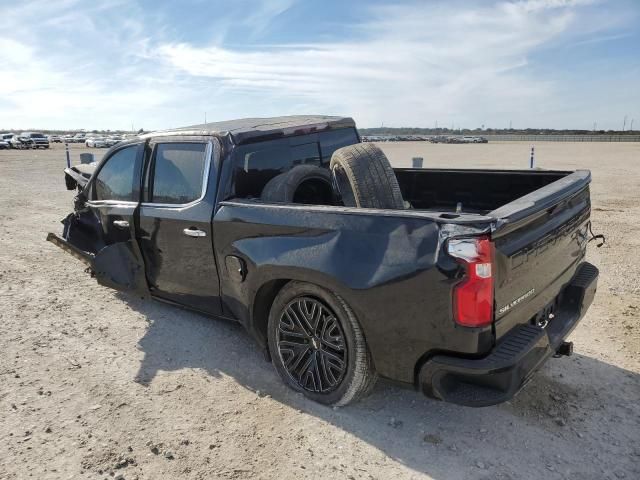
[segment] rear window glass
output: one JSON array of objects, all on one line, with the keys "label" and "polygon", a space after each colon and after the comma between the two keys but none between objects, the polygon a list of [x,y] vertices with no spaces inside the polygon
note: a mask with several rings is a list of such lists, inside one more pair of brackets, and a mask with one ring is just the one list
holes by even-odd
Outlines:
[{"label": "rear window glass", "polygon": [[348,145],[358,143],[358,138],[355,129],[351,128],[347,128],[343,129],[340,129],[324,132],[320,134],[320,142],[322,157],[322,162],[328,165],[330,162],[331,157],[335,150]]},{"label": "rear window glass", "polygon": [[235,196],[242,198],[255,198],[260,197],[262,191],[267,182],[274,177],[289,170],[294,166],[306,164],[320,166],[321,163],[318,142],[290,145],[291,139],[283,139],[274,141],[258,143],[239,147],[234,154],[234,178]]},{"label": "rear window glass", "polygon": [[336,149],[359,142],[355,129],[351,128],[346,128],[302,136],[297,136],[276,140],[240,146],[235,151],[233,155],[234,173],[234,189],[233,196],[240,198],[259,198],[267,182],[276,176],[286,172],[295,166],[307,164],[328,168],[332,154]]},{"label": "rear window glass", "polygon": [[168,143],[166,144],[158,144],[155,151],[153,171],[153,180],[151,188],[151,199],[152,203],[183,204],[188,203],[200,198],[203,192],[203,188],[205,168],[205,158],[206,144],[200,143]]}]

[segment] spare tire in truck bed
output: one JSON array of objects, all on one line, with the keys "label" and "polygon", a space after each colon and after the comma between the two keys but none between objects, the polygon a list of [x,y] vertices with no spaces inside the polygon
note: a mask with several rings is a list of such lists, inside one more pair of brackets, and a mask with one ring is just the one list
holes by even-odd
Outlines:
[{"label": "spare tire in truck bed", "polygon": [[333,153],[330,164],[330,168],[333,174],[335,183],[345,206],[352,207],[388,209],[405,209],[399,185],[394,172],[388,160],[379,147],[370,143],[360,143],[338,149]]},{"label": "spare tire in truck bed", "polygon": [[330,172],[326,169],[311,165],[299,165],[286,172],[273,177],[264,187],[261,194],[261,200],[268,202],[330,205],[334,203],[334,195]]}]

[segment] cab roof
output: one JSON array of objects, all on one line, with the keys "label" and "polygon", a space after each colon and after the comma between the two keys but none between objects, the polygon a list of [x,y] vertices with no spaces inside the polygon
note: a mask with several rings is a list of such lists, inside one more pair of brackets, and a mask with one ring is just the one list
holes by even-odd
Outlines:
[{"label": "cab roof", "polygon": [[204,135],[231,136],[236,144],[250,143],[255,141],[288,136],[299,135],[341,128],[356,127],[353,119],[349,117],[313,115],[299,115],[297,116],[286,116],[266,118],[248,118],[209,123],[167,130],[153,132],[141,135],[141,138],[175,135]]}]

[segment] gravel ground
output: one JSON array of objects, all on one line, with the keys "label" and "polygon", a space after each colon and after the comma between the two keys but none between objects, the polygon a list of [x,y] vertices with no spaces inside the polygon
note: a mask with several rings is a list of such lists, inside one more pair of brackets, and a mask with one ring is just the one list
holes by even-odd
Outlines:
[{"label": "gravel ground", "polygon": [[[48,231],[60,232],[59,220],[71,209],[72,192],[64,190],[62,149],[58,146],[49,151],[0,151],[0,479],[77,479],[226,478],[465,479],[526,478],[569,479],[640,479],[640,255],[640,144],[537,143],[538,165],[550,168],[590,168],[593,173],[592,193],[594,230],[607,234],[607,245],[600,249],[590,248],[589,259],[601,268],[599,290],[592,308],[571,337],[575,344],[574,357],[551,360],[511,403],[473,410],[430,400],[415,392],[380,381],[371,396],[353,406],[335,410],[320,406],[287,389],[239,326],[122,294],[96,285],[77,261],[44,240]],[[526,167],[530,145],[526,143],[496,143],[485,145],[433,145],[422,143],[381,144],[396,165],[408,165],[412,156],[424,156],[426,166]],[[84,148],[74,146],[74,158]]]}]

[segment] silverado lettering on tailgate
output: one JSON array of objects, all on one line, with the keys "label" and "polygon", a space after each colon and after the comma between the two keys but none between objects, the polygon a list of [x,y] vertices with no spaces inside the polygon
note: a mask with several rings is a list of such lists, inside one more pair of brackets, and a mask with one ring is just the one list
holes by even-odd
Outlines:
[{"label": "silverado lettering on tailgate", "polygon": [[526,299],[532,296],[535,292],[535,288],[533,288],[528,291],[522,295],[512,301],[506,305],[498,309],[498,315],[502,315]]}]

